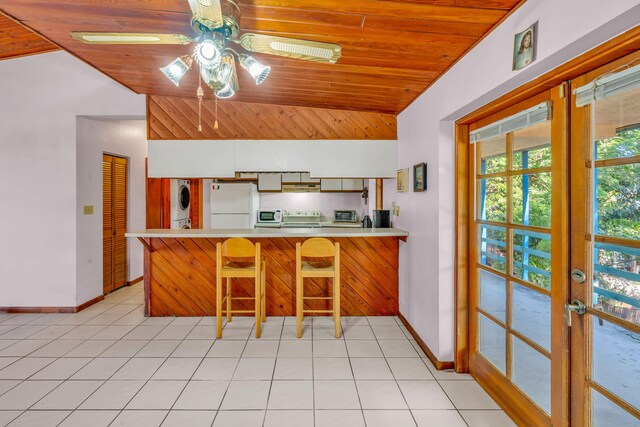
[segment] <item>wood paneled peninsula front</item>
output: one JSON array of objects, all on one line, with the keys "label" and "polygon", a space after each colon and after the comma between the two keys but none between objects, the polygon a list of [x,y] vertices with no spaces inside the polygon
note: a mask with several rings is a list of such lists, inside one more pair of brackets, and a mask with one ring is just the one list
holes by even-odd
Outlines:
[{"label": "wood paneled peninsula front", "polygon": [[[398,302],[398,260],[400,240],[406,241],[409,233],[394,228],[378,229],[337,228],[297,229],[258,229],[245,230],[218,230],[214,229],[168,230],[162,229],[128,233],[126,237],[139,239],[145,245],[144,274],[145,296],[145,314],[152,316],[215,316],[216,243],[232,237],[244,237],[261,244],[262,256],[266,263],[267,316],[295,316],[295,253],[296,243],[312,237],[325,237],[341,244],[341,314],[347,316],[397,315],[399,311]],[[330,279],[305,279],[305,296],[321,296],[329,294]],[[253,281],[248,279],[236,279],[233,285],[234,296],[253,296]],[[305,302],[310,309],[327,309],[330,301],[315,301]],[[252,301],[241,300],[234,303],[234,309],[251,309]]]}]

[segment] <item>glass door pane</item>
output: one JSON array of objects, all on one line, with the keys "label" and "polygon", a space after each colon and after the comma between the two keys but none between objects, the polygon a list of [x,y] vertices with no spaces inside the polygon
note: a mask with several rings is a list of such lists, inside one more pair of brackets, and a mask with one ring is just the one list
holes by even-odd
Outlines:
[{"label": "glass door pane", "polygon": [[640,87],[595,101],[590,107],[592,124],[591,151],[593,155],[591,173],[591,238],[589,244],[593,252],[590,264],[591,288],[587,317],[590,348],[589,372],[586,381],[591,399],[591,426],[616,425],[640,425],[640,348]]}]

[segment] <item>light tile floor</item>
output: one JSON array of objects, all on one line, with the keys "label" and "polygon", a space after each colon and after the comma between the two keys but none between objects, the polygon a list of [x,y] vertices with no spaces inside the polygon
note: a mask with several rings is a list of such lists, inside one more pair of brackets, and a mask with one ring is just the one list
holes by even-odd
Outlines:
[{"label": "light tile floor", "polygon": [[0,314],[0,426],[86,426],[273,427],[403,427],[446,426],[497,427],[514,425],[470,376],[435,369],[396,317],[345,317],[342,322],[344,338],[334,339],[331,318],[306,318],[303,339],[295,339],[295,318],[269,317],[260,341],[252,335],[253,318],[236,318],[224,327],[222,340],[215,340],[215,318],[144,318],[142,286],[136,285],[112,293],[102,301],[77,314]]}]

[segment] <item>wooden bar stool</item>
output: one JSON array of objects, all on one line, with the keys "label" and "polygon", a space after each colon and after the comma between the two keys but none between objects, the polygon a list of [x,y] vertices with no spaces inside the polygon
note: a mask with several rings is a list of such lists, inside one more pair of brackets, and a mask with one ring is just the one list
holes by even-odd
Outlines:
[{"label": "wooden bar stool", "polygon": [[[296,301],[297,335],[298,339],[302,337],[302,324],[305,313],[332,313],[335,325],[335,337],[339,339],[341,335],[340,320],[340,247],[338,242],[334,244],[329,240],[325,238],[311,238],[302,243],[296,243]],[[315,277],[320,278],[324,277],[333,278],[333,296],[323,297],[304,297],[304,290],[303,279],[309,277]],[[304,310],[304,300],[333,300],[333,305],[331,310]],[[303,258],[330,258],[334,258],[331,260],[315,260],[303,261]]]},{"label": "wooden bar stool", "polygon": [[[232,322],[232,313],[255,313],[256,327],[256,339],[261,337],[261,321],[266,321],[265,264],[262,260],[260,243],[253,244],[250,240],[243,238],[230,238],[222,243],[218,242],[216,246],[216,303],[217,325],[217,338],[222,338],[222,303],[226,301],[226,309],[227,321]],[[232,278],[255,278],[255,297],[232,297]],[[232,300],[255,300],[255,310],[232,310]],[[226,292],[223,296],[222,284],[223,278],[226,278]],[[238,258],[246,260],[237,261]]]}]

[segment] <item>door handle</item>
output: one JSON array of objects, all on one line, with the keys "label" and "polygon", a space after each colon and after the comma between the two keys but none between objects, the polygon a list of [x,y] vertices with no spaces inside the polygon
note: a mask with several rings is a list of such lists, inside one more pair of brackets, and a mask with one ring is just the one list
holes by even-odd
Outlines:
[{"label": "door handle", "polygon": [[586,305],[582,302],[580,300],[574,299],[571,304],[565,304],[565,315],[567,326],[571,328],[572,324],[571,313],[574,312],[579,315],[583,315],[586,311]]},{"label": "door handle", "polygon": [[573,281],[580,284],[585,282],[586,278],[586,276],[584,272],[578,269],[574,269],[571,273],[571,278],[572,276]]}]

